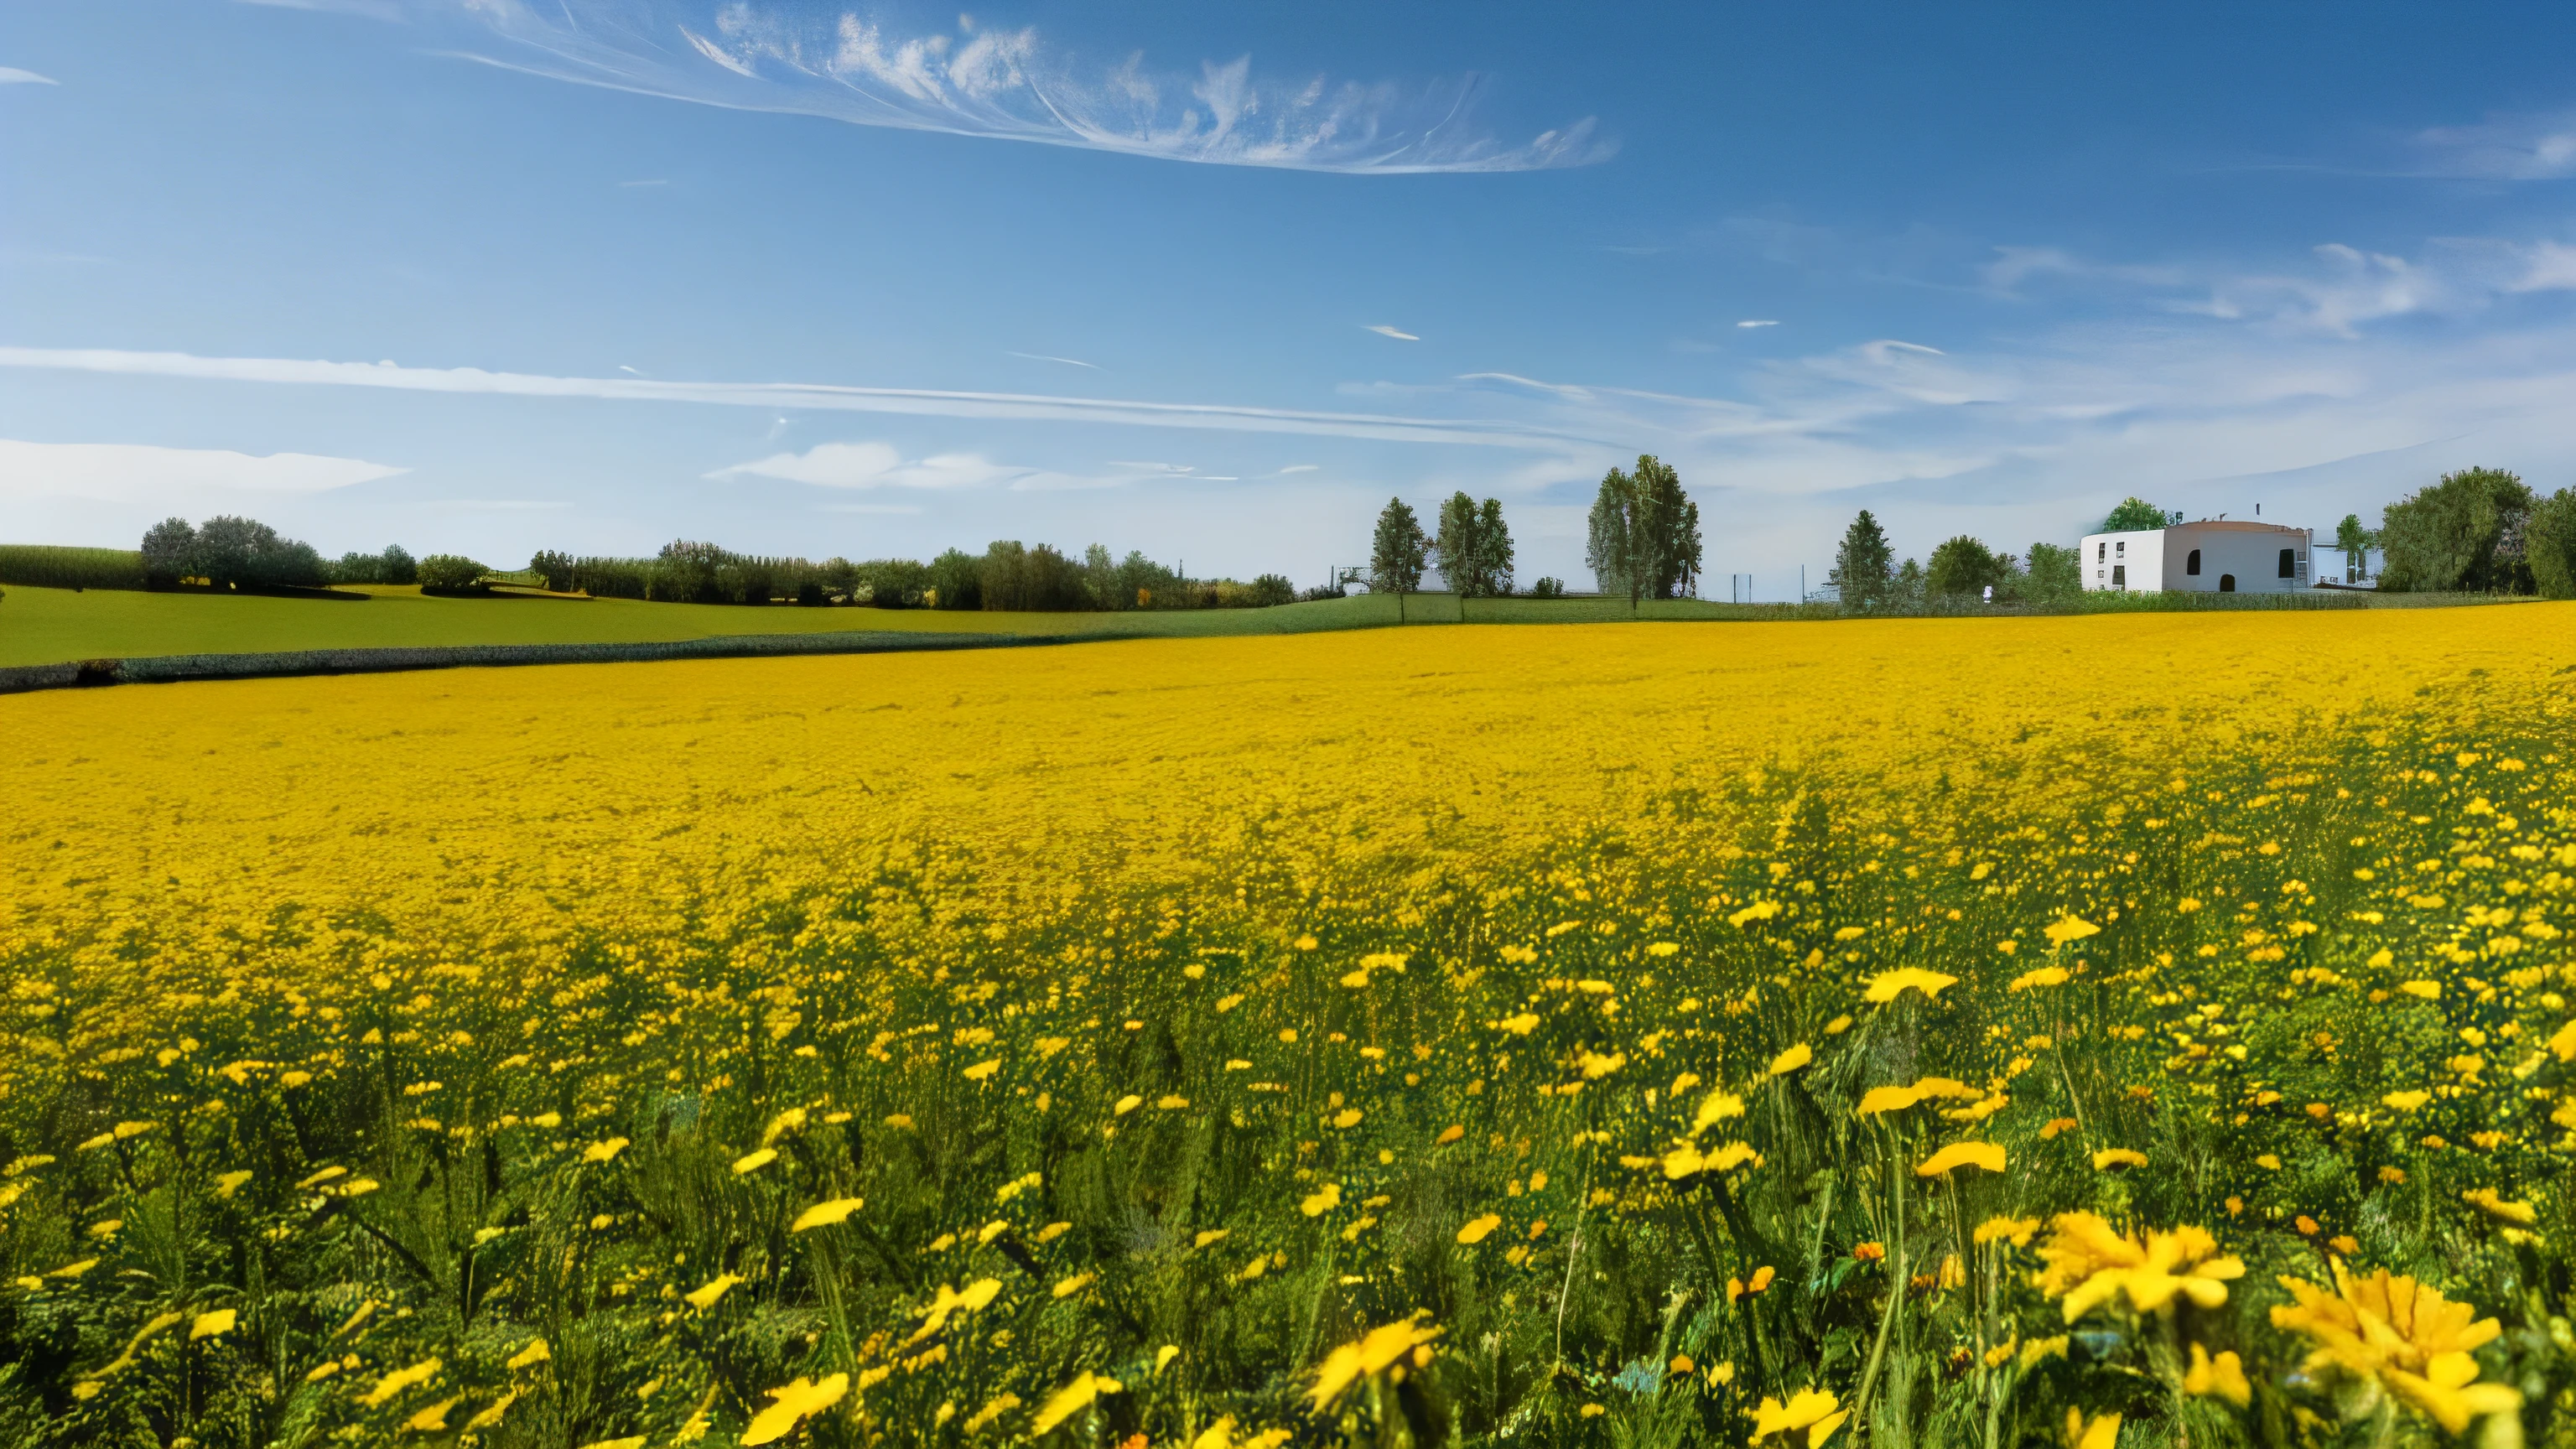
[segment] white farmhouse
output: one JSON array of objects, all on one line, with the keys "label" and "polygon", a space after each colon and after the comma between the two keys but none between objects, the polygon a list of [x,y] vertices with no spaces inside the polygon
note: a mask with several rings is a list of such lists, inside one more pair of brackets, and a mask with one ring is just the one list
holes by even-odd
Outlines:
[{"label": "white farmhouse", "polygon": [[2088,590],[2247,592],[2288,592],[2310,588],[2313,530],[2253,522],[2220,519],[2178,524],[2161,529],[2090,534],[2080,544],[2084,586]]}]

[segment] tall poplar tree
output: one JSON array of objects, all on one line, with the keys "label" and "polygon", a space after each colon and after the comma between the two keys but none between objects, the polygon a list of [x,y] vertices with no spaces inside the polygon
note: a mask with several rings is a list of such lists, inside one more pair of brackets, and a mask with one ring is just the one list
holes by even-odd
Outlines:
[{"label": "tall poplar tree", "polygon": [[1395,593],[1399,599],[1399,618],[1403,616],[1403,596],[1420,589],[1429,543],[1414,511],[1399,498],[1392,498],[1378,519],[1373,538],[1371,558],[1371,591]]}]

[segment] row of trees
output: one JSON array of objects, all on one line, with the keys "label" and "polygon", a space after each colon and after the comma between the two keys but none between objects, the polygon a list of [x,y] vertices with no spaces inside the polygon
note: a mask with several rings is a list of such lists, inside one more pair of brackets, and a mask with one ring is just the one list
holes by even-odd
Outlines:
[{"label": "row of trees", "polygon": [[[1838,587],[1844,607],[1865,612],[1902,612],[1945,600],[1990,599],[1998,603],[2063,604],[2081,592],[2080,552],[2074,547],[2034,542],[2025,558],[1989,549],[1982,541],[1966,535],[1955,536],[1934,547],[1925,564],[1908,557],[1900,565],[1881,525],[1868,510],[1862,510],[1847,529],[1826,582]],[[2165,515],[2158,513],[2156,522],[2143,527],[2164,527]]]},{"label": "row of trees", "polygon": [[283,537],[272,526],[246,517],[222,515],[195,526],[184,518],[170,517],[146,530],[139,548],[145,587],[158,589],[192,585],[231,591],[290,590],[344,584],[418,584],[433,590],[454,591],[479,587],[483,566],[452,555],[434,555],[418,561],[397,544],[376,555],[352,551],[336,561],[327,560],[308,543]]},{"label": "row of trees", "polygon": [[741,554],[710,543],[683,540],[667,545],[653,558],[577,557],[552,550],[534,555],[529,569],[551,591],[659,601],[755,605],[779,603],[906,608],[1067,612],[1270,606],[1294,601],[1297,591],[1283,575],[1263,575],[1247,584],[1228,579],[1194,580],[1133,550],[1119,561],[1102,545],[1092,544],[1077,561],[1049,545],[997,540],[979,555],[952,548],[928,562],[893,557],[859,562]]},{"label": "row of trees", "polygon": [[[1633,472],[1614,468],[1603,478],[1590,513],[1586,560],[1604,594],[1627,594],[1631,601],[1684,597],[1695,593],[1703,556],[1697,505],[1685,493],[1676,470],[1651,455],[1640,456]],[[1419,591],[1425,571],[1436,565],[1451,592],[1465,598],[1510,596],[1515,590],[1514,546],[1498,499],[1476,500],[1461,490],[1440,505],[1437,536],[1426,533],[1412,507],[1396,497],[1381,512],[1371,541],[1371,588],[1400,595]],[[1534,598],[1563,595],[1562,581],[1543,576],[1529,591]]]}]

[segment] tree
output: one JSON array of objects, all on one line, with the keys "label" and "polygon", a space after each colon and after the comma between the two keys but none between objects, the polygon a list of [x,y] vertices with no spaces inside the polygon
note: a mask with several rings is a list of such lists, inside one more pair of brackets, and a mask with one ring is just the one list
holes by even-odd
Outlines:
[{"label": "tree", "polygon": [[1891,606],[1901,609],[1913,609],[1922,607],[1926,600],[1927,591],[1925,569],[1915,560],[1907,557],[1897,571],[1891,584]]},{"label": "tree", "polygon": [[545,588],[552,592],[571,592],[573,587],[574,560],[568,554],[553,550],[542,550],[533,554],[528,569],[539,576]]},{"label": "tree", "polygon": [[921,597],[932,607],[944,610],[979,610],[982,604],[981,559],[952,547],[933,560],[928,569],[928,586]]},{"label": "tree", "polygon": [[1251,607],[1273,607],[1295,602],[1297,592],[1292,581],[1280,574],[1268,573],[1257,576],[1252,582],[1248,592]]},{"label": "tree", "polygon": [[1974,537],[1959,535],[1940,543],[1931,554],[1924,574],[1926,591],[1937,598],[1980,594],[1984,588],[2004,582],[2010,570],[2008,555],[1999,557]]},{"label": "tree", "polygon": [[1480,506],[1478,535],[1480,550],[1478,573],[1488,596],[1508,596],[1513,590],[1515,571],[1515,552],[1511,536],[1498,499],[1488,498]]},{"label": "tree", "polygon": [[1671,598],[1694,592],[1703,557],[1697,507],[1684,490],[1675,470],[1651,455],[1641,455],[1633,474],[1614,468],[1604,477],[1591,511],[1586,557],[1603,593],[1628,593],[1633,608],[1641,598]]},{"label": "tree", "polygon": [[2131,495],[2114,508],[2105,520],[2101,532],[2114,532],[2157,530],[2181,522],[2181,513],[2170,513]]},{"label": "tree", "polygon": [[1461,490],[1444,503],[1440,509],[1438,538],[1434,546],[1441,570],[1452,591],[1463,598],[1494,597],[1511,593],[1514,552],[1499,500],[1486,499],[1480,507],[1472,497]]},{"label": "tree", "polygon": [[1394,592],[1398,597],[1401,619],[1403,596],[1420,588],[1430,542],[1412,509],[1399,498],[1392,498],[1378,519],[1372,541],[1371,564],[1371,589],[1377,592]]},{"label": "tree", "polygon": [[1615,467],[1604,476],[1589,514],[1586,564],[1595,575],[1597,588],[1604,594],[1629,594],[1633,608],[1642,587],[1639,553],[1640,519],[1639,491],[1630,475]]},{"label": "tree", "polygon": [[1894,555],[1882,529],[1868,509],[1861,510],[1845,533],[1826,581],[1838,586],[1844,607],[1865,610],[1885,607],[1893,584]]},{"label": "tree", "polygon": [[2070,606],[2082,592],[2081,552],[2078,548],[2046,543],[2034,543],[2029,550],[2027,571],[2018,582],[2020,597],[2032,603],[2049,606]]},{"label": "tree", "polygon": [[2385,509],[2380,534],[2384,560],[2380,588],[2392,591],[2467,591],[2530,592],[2532,575],[2523,555],[2525,527],[2534,504],[2533,492],[2511,472],[2480,467],[2445,474],[2438,482]]},{"label": "tree", "polygon": [[2337,526],[2336,545],[2345,557],[2346,584],[2356,582],[2367,570],[2367,551],[2378,544],[2377,534],[2362,525],[2357,514],[2348,513]]},{"label": "tree", "polygon": [[2534,504],[2525,529],[2525,549],[2530,571],[2537,591],[2548,597],[2558,599],[2576,598],[2576,489],[2563,488]]},{"label": "tree", "polygon": [[140,551],[148,586],[158,588],[172,587],[182,578],[196,576],[195,563],[196,531],[185,518],[172,517],[150,527],[143,536]]}]

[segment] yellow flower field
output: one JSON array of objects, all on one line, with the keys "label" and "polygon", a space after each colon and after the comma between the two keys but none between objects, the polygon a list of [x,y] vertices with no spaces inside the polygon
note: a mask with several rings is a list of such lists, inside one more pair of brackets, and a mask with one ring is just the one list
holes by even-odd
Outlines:
[{"label": "yellow flower field", "polygon": [[1471,627],[944,654],[469,671],[102,690],[0,698],[8,1030],[0,1104],[0,1442],[629,1444],[1096,1443],[1922,1443],[2576,1440],[2569,948],[2576,608],[1693,626]]}]

